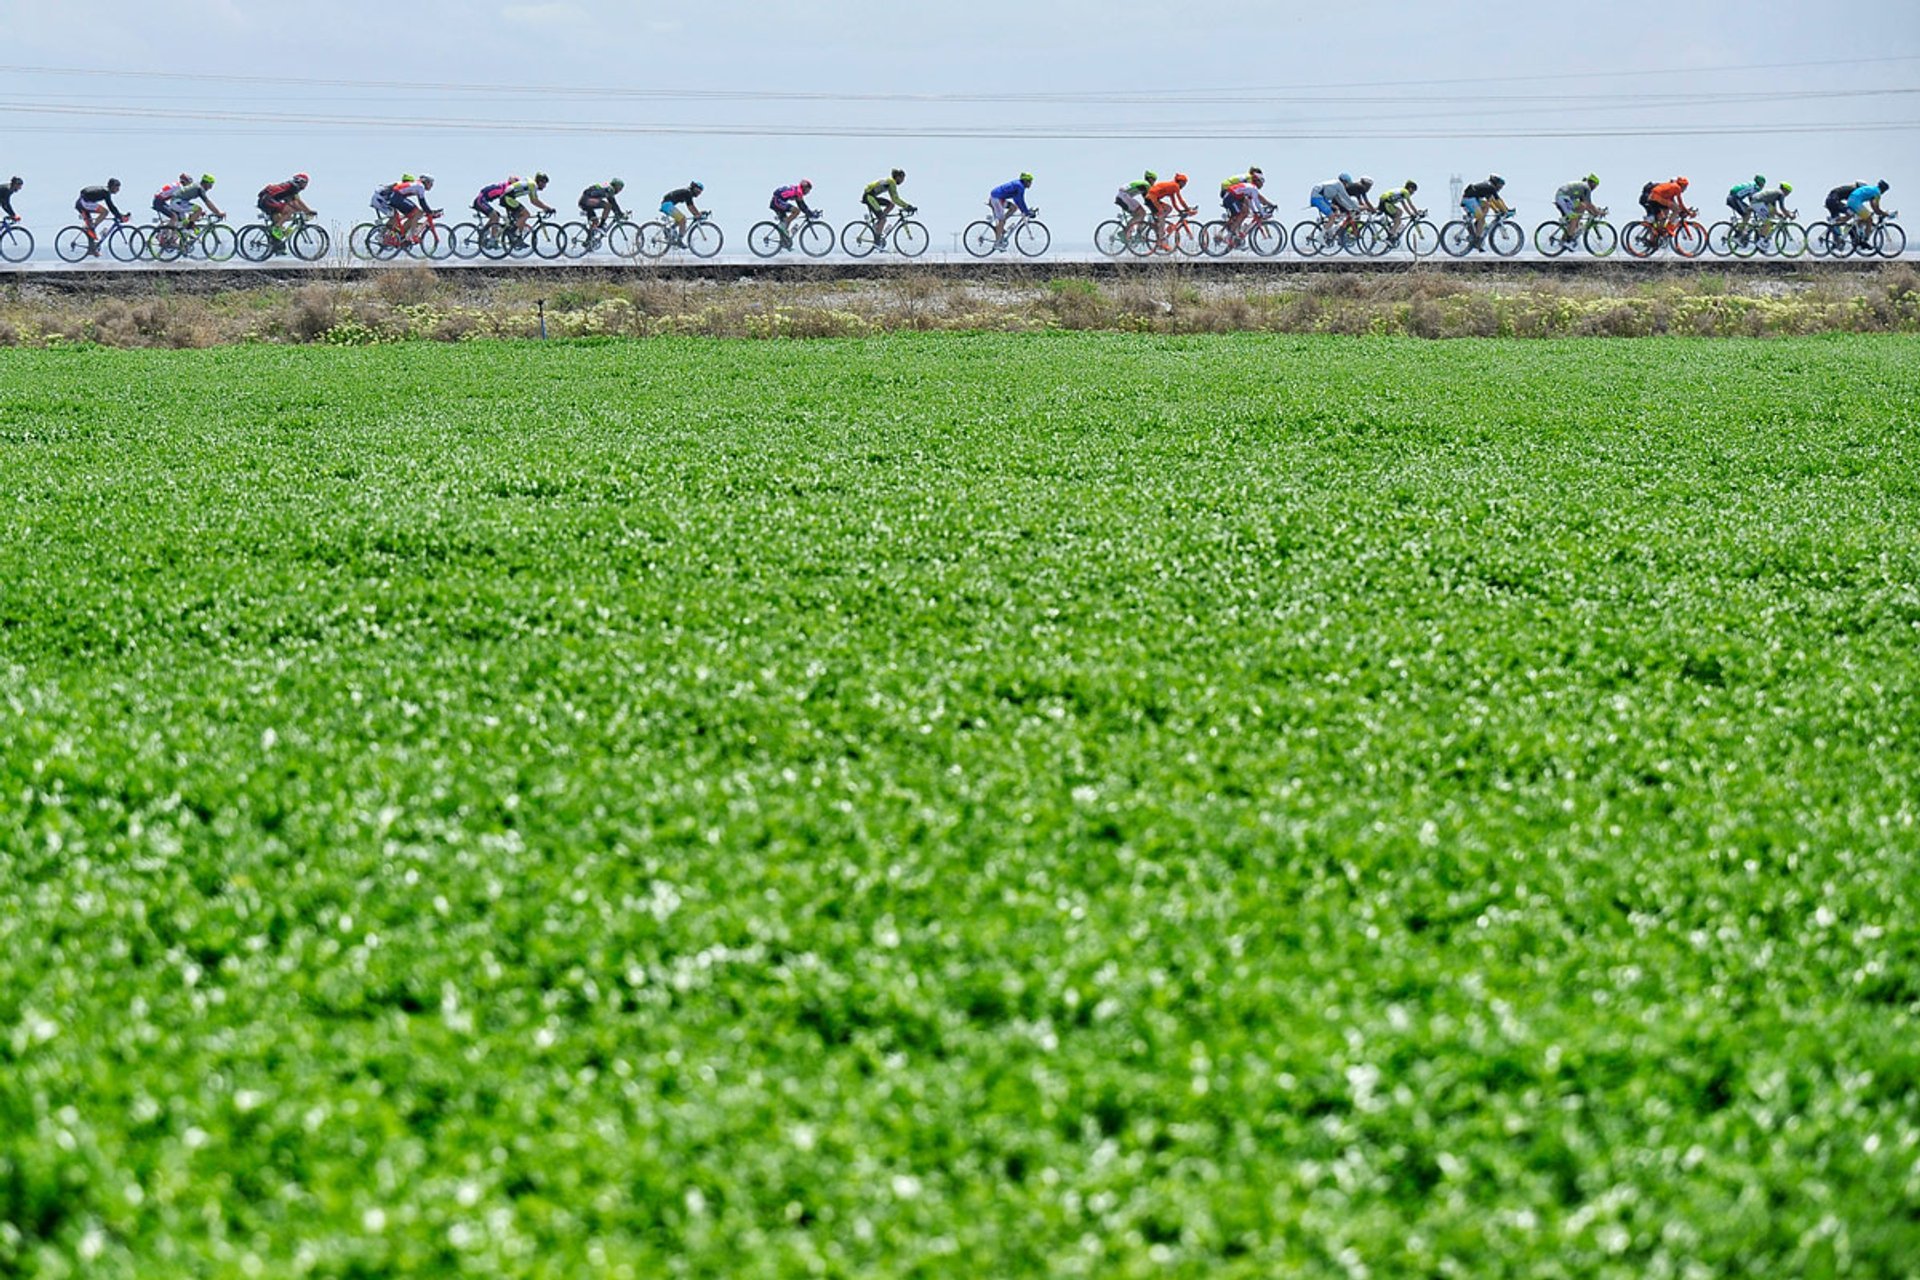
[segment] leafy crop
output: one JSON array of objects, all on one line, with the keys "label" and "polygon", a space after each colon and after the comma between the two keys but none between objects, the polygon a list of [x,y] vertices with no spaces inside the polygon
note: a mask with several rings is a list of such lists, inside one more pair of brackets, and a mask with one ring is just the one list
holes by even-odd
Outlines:
[{"label": "leafy crop", "polygon": [[0,1276],[1912,1276],[1920,1254],[1920,742],[1920,484],[1914,468],[1920,352],[1912,338],[1438,345],[1330,339],[938,335],[810,344],[677,341],[201,351],[0,351]]}]

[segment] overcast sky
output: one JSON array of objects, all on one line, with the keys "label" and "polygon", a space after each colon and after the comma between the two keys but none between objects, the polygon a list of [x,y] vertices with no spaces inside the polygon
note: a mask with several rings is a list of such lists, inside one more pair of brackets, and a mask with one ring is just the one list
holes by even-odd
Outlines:
[{"label": "overcast sky", "polygon": [[1785,5],[1766,0],[1647,6],[1645,24],[1622,22],[1622,6],[1548,5],[1284,3],[1222,5],[1042,0],[1007,5],[723,0],[678,5],[600,0],[273,3],[269,0],[107,0],[81,8],[54,0],[0,0],[0,168],[27,178],[16,206],[48,231],[66,218],[78,187],[118,175],[140,199],[180,169],[215,172],[224,203],[246,212],[259,185],[305,168],[315,177],[310,199],[329,216],[357,219],[373,186],[406,170],[435,173],[441,203],[460,209],[486,180],[545,167],[570,210],[581,185],[618,174],[648,208],[666,188],[699,177],[737,245],[777,183],[809,176],[836,222],[854,214],[859,185],[899,163],[937,241],[978,214],[985,189],[1027,167],[1057,242],[1084,241],[1121,181],[1144,167],[1191,173],[1210,195],[1221,176],[1258,162],[1283,210],[1303,207],[1308,186],[1345,168],[1394,184],[1410,176],[1444,198],[1448,176],[1503,172],[1527,219],[1544,214],[1554,185],[1594,168],[1604,202],[1630,201],[1644,179],[1683,172],[1716,193],[1756,170],[1810,192],[1856,177],[1893,182],[1892,207],[1920,173],[1920,3],[1910,0]]}]

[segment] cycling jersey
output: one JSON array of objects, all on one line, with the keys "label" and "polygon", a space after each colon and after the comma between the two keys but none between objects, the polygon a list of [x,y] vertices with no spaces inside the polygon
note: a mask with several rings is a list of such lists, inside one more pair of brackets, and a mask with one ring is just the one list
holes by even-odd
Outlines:
[{"label": "cycling jersey", "polygon": [[1882,194],[1877,184],[1859,186],[1847,197],[1846,206],[1857,214],[1868,204],[1879,199]]},{"label": "cycling jersey", "polygon": [[1483,200],[1498,199],[1502,188],[1489,182],[1476,182],[1465,187],[1462,194],[1464,199]]},{"label": "cycling jersey", "polygon": [[1760,190],[1759,184],[1745,182],[1730,188],[1729,195],[1736,198],[1749,199]]},{"label": "cycling jersey", "polygon": [[1593,187],[1584,181],[1574,181],[1563,185],[1556,191],[1556,203],[1563,200],[1572,205],[1592,201]]},{"label": "cycling jersey", "polygon": [[0,208],[8,217],[18,217],[11,204],[12,192],[10,186],[0,183]]},{"label": "cycling jersey", "polygon": [[1776,187],[1758,191],[1751,196],[1751,203],[1771,211],[1778,211],[1783,205],[1786,199],[1786,193]]},{"label": "cycling jersey", "polygon": [[590,204],[604,204],[617,216],[624,216],[616,195],[610,186],[603,184],[594,184],[583,190],[579,199],[579,204],[583,209],[588,208]]},{"label": "cycling jersey", "polygon": [[870,183],[865,187],[863,195],[867,198],[885,198],[900,203],[902,199],[897,185],[890,175]]},{"label": "cycling jersey", "polygon": [[504,181],[494,183],[482,188],[476,198],[476,205],[483,205],[499,201],[508,189],[510,184]]},{"label": "cycling jersey", "polygon": [[1366,199],[1368,189],[1357,182],[1344,184],[1346,191],[1357,201]]},{"label": "cycling jersey", "polygon": [[126,217],[115,205],[112,194],[106,186],[90,186],[80,190],[75,208],[87,212],[97,212],[102,206],[117,218]]},{"label": "cycling jersey", "polygon": [[1226,197],[1231,198],[1240,208],[1259,208],[1268,204],[1257,187],[1248,180],[1238,183],[1226,193]]},{"label": "cycling jersey", "polygon": [[1827,209],[1830,213],[1837,213],[1842,208],[1855,189],[1862,184],[1856,183],[1849,183],[1832,189],[1827,195],[1824,202]]},{"label": "cycling jersey", "polygon": [[1379,200],[1379,206],[1382,210],[1391,211],[1403,202],[1411,202],[1411,194],[1406,188],[1397,188],[1384,193]]},{"label": "cycling jersey", "polygon": [[1336,208],[1351,211],[1356,207],[1344,184],[1337,181],[1322,182],[1311,189],[1310,200],[1313,207],[1323,215],[1331,215]]},{"label": "cycling jersey", "polygon": [[663,205],[689,204],[693,203],[697,196],[690,188],[682,187],[665,194],[662,198]]},{"label": "cycling jersey", "polygon": [[795,184],[777,189],[774,194],[770,206],[777,213],[785,214],[796,206],[808,216],[813,216],[813,212],[806,203],[805,194],[799,185]]},{"label": "cycling jersey", "polygon": [[1222,180],[1221,185],[1222,194],[1228,193],[1240,186],[1251,182],[1251,174],[1237,174]]},{"label": "cycling jersey", "polygon": [[419,180],[405,183],[397,183],[388,188],[396,203],[401,200],[418,200],[424,205],[426,198],[426,188]]},{"label": "cycling jersey", "polygon": [[1654,204],[1676,209],[1680,208],[1683,202],[1682,188],[1675,182],[1655,184],[1647,198]]},{"label": "cycling jersey", "polygon": [[990,199],[1001,204],[1012,203],[1024,214],[1031,216],[1031,212],[1025,201],[1026,186],[1017,179],[994,187],[990,192]]},{"label": "cycling jersey", "polygon": [[1131,214],[1140,215],[1145,213],[1146,209],[1141,196],[1146,184],[1142,183],[1133,183],[1118,189],[1114,202]]},{"label": "cycling jersey", "polygon": [[1181,185],[1172,180],[1162,180],[1149,187],[1148,199],[1157,206],[1173,201],[1185,206]]},{"label": "cycling jersey", "polygon": [[298,198],[302,188],[290,181],[267,185],[258,193],[259,202],[278,204],[287,202]]},{"label": "cycling jersey", "polygon": [[1143,179],[1136,179],[1126,184],[1121,190],[1132,193],[1136,196],[1144,196],[1150,189],[1152,184]]}]

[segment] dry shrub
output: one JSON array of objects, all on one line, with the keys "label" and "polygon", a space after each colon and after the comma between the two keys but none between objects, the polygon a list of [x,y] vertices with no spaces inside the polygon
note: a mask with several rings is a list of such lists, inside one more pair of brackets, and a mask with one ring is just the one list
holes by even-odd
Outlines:
[{"label": "dry shrub", "polygon": [[665,281],[657,278],[651,278],[629,286],[626,295],[637,312],[646,316],[661,316],[679,313],[681,309],[680,291]]},{"label": "dry shrub", "polygon": [[286,313],[279,321],[279,326],[290,336],[302,342],[317,342],[336,322],[340,295],[338,290],[319,285],[310,285],[299,289]]},{"label": "dry shrub", "polygon": [[1113,310],[1112,305],[1095,282],[1085,279],[1073,278],[1050,281],[1048,287],[1048,293],[1043,305],[1051,319],[1061,328],[1073,330],[1110,328]]},{"label": "dry shrub", "polygon": [[430,267],[418,264],[381,271],[378,276],[375,287],[381,298],[392,305],[419,305],[433,300],[438,294],[438,277]]},{"label": "dry shrub", "polygon": [[106,346],[124,347],[141,345],[140,337],[131,306],[118,299],[111,299],[98,308],[91,320],[89,336],[96,342]]},{"label": "dry shrub", "polygon": [[20,336],[16,327],[8,321],[0,320],[0,347],[12,347],[19,344]]},{"label": "dry shrub", "polygon": [[430,336],[436,340],[446,342],[457,342],[481,330],[481,325],[476,313],[463,309],[456,309],[439,316]]},{"label": "dry shrub", "polygon": [[168,318],[164,334],[164,341],[167,346],[177,349],[202,349],[211,347],[222,341],[223,333],[213,316],[200,306],[180,308]]}]

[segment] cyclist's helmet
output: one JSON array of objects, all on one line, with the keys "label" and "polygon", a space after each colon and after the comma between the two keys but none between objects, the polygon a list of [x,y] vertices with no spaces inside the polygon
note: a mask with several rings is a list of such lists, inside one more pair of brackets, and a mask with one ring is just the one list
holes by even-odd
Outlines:
[{"label": "cyclist's helmet", "polygon": [[1183,187],[1188,184],[1189,180],[1188,174],[1180,173],[1176,173],[1174,180],[1176,184]]},{"label": "cyclist's helmet", "polygon": [[1247,171],[1249,178],[1261,178],[1264,176],[1263,171],[1259,166],[1250,166]]},{"label": "cyclist's helmet", "polygon": [[213,175],[207,174],[203,174],[200,179],[200,185],[205,188],[215,185],[215,179]]},{"label": "cyclist's helmet", "polygon": [[1765,187],[1767,183],[1765,176],[1757,174],[1753,177],[1753,182],[1756,187]]},{"label": "cyclist's helmet", "polygon": [[1344,184],[1349,184],[1353,182],[1353,178],[1351,173],[1343,172],[1338,175],[1338,181]]},{"label": "cyclist's helmet", "polygon": [[416,181],[416,175],[409,173],[403,173],[399,183],[404,184]]},{"label": "cyclist's helmet", "polygon": [[1682,176],[1677,176],[1674,180],[1675,184],[1682,189],[1686,189],[1690,184],[1689,178]]},{"label": "cyclist's helmet", "polygon": [[110,191],[117,191],[121,189],[122,185],[121,180],[116,177],[109,180],[107,186]]},{"label": "cyclist's helmet", "polygon": [[1409,193],[1416,192],[1419,188],[1417,182],[1410,178],[1404,184],[1404,189]]},{"label": "cyclist's helmet", "polygon": [[1358,185],[1363,189],[1371,189],[1375,183],[1372,177],[1364,175],[1358,179]]},{"label": "cyclist's helmet", "polygon": [[291,181],[296,187],[304,189],[310,184],[310,178],[308,174],[302,172],[294,175]]},{"label": "cyclist's helmet", "polygon": [[698,193],[704,191],[704,184],[697,181],[692,181],[688,183],[688,189],[693,192]]},{"label": "cyclist's helmet", "polygon": [[1019,176],[1019,181],[1024,185],[1031,185],[1034,180],[1033,174],[1029,172],[1022,172]]},{"label": "cyclist's helmet", "polygon": [[549,183],[549,176],[544,172],[536,172],[535,179],[535,184],[543,188]]},{"label": "cyclist's helmet", "polygon": [[1596,175],[1591,173],[1586,175],[1584,181],[1590,187],[1598,187],[1600,179]]},{"label": "cyclist's helmet", "polygon": [[1265,180],[1262,171],[1255,169],[1250,171],[1248,176],[1251,183],[1257,187],[1264,187]]},{"label": "cyclist's helmet", "polygon": [[1780,185],[1781,194],[1790,194],[1793,188],[1791,183],[1783,181]]},{"label": "cyclist's helmet", "polygon": [[896,168],[891,171],[892,180],[897,183],[905,180],[907,175],[904,169]]},{"label": "cyclist's helmet", "polygon": [[1158,176],[1156,172],[1149,169],[1144,171],[1143,178],[1150,183],[1158,181]]},{"label": "cyclist's helmet", "polygon": [[803,178],[799,184],[802,191],[810,191],[813,187],[811,180]]},{"label": "cyclist's helmet", "polygon": [[609,189],[614,192],[618,192],[624,189],[624,181],[617,177],[610,180],[608,184]]},{"label": "cyclist's helmet", "polygon": [[1890,189],[1890,184],[1887,180],[1882,179],[1877,184],[1880,191],[1884,193]]},{"label": "cyclist's helmet", "polygon": [[189,174],[184,172],[178,175],[178,183],[182,186],[191,185],[192,180]]},{"label": "cyclist's helmet", "polygon": [[24,186],[23,180],[20,176],[16,175],[10,179],[9,187],[15,190],[17,190]]},{"label": "cyclist's helmet", "polygon": [[1502,175],[1496,174],[1489,174],[1489,183],[1497,188],[1504,187],[1506,181]]},{"label": "cyclist's helmet", "polygon": [[434,178],[428,174],[422,173],[417,180],[425,187],[430,188],[434,185]]}]

